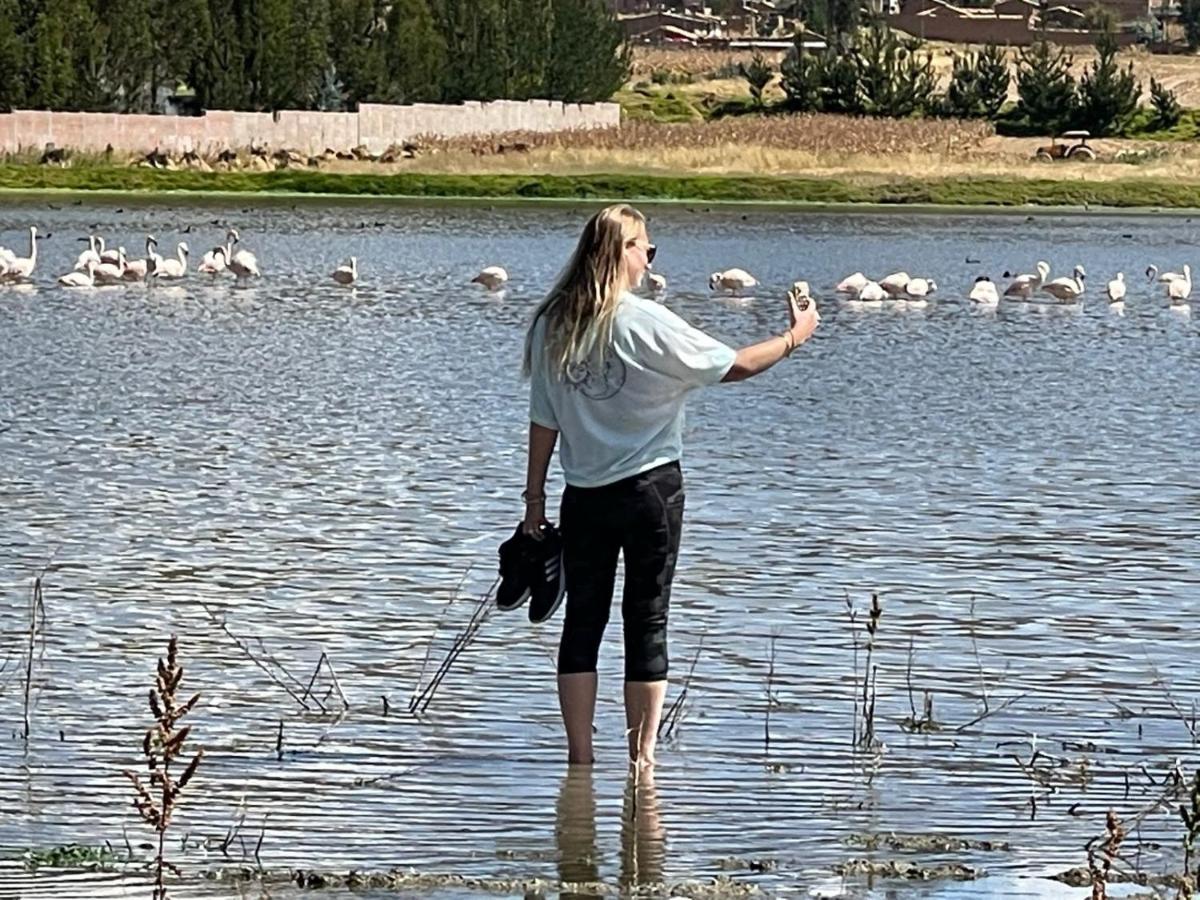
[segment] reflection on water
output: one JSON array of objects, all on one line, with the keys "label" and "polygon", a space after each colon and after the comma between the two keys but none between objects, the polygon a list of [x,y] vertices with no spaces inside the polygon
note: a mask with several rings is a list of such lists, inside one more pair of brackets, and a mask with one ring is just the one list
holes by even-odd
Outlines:
[{"label": "reflection on water", "polygon": [[[447,598],[483,592],[520,509],[527,406],[516,368],[526,317],[569,253],[583,217],[577,208],[262,203],[252,208],[170,202],[52,208],[8,199],[0,209],[0,244],[12,245],[29,223],[44,227],[38,285],[0,292],[0,659],[22,655],[29,578],[48,561],[46,650],[35,672],[33,732],[27,752],[18,738],[24,702],[16,664],[0,673],[0,852],[140,834],[121,769],[137,763],[151,669],[170,632],[179,633],[186,680],[204,695],[191,723],[207,757],[177,820],[186,867],[228,864],[217,847],[243,808],[248,844],[264,829],[263,864],[346,870],[402,868],[504,879],[575,877],[611,885],[732,876],[773,889],[828,885],[833,864],[870,853],[845,842],[856,835],[923,830],[1012,846],[942,854],[1010,880],[1080,864],[1109,807],[1131,819],[1156,798],[1175,759],[1188,771],[1197,761],[1181,715],[1200,695],[1190,624],[1200,592],[1195,539],[1199,362],[1196,321],[1168,309],[1159,286],[1131,278],[1123,317],[1097,294],[1077,305],[1007,304],[981,311],[965,300],[975,277],[1050,261],[1057,275],[1082,263],[1094,280],[1190,260],[1200,226],[1185,218],[856,215],[673,206],[650,210],[669,307],[730,342],[744,344],[782,328],[786,286],[805,277],[821,300],[823,325],[813,343],[755,383],[707,390],[688,409],[689,508],[674,599],[671,703],[695,660],[684,714],[649,786],[628,790],[617,628],[603,652],[592,788],[561,779],[563,745],[554,688],[555,623],[532,629],[523,614],[493,615],[418,719],[405,702],[471,614],[471,601]],[[180,285],[72,292],[52,286],[93,229],[129,245],[144,233],[204,249],[234,223],[259,256],[265,277],[244,289],[192,277]],[[885,608],[875,651],[879,763],[849,746],[858,683],[844,600],[862,605],[877,589]],[[199,600],[305,684],[325,651],[352,706],[345,718],[303,710],[212,622]],[[925,308],[861,309],[833,298],[832,286],[853,270],[880,276],[900,268],[934,275],[940,287]],[[1142,866],[1164,868],[1178,858],[1179,824],[1166,806],[1140,820]],[[707,274],[737,265],[763,281],[754,298],[713,299]],[[906,733],[910,686],[917,710],[929,690],[939,730]],[[485,265],[502,263],[512,276],[502,297],[467,283]],[[354,254],[362,279],[353,293],[332,285],[328,271]],[[1053,758],[1040,783],[1012,760],[1028,760],[1034,739]],[[762,741],[771,642],[776,641],[769,749]],[[727,859],[771,864],[725,869]]]}]

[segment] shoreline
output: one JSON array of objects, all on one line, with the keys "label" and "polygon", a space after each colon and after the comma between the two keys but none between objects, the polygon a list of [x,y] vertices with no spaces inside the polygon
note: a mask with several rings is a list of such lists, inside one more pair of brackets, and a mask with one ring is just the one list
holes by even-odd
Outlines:
[{"label": "shoreline", "polygon": [[167,171],[120,167],[47,168],[40,166],[0,166],[0,197],[30,196],[123,197],[214,199],[255,196],[261,199],[478,203],[482,202],[579,204],[621,200],[647,204],[712,204],[725,206],[796,208],[810,211],[1027,213],[1193,214],[1200,210],[1200,183],[1159,178],[1136,178],[1086,182],[1078,180],[1001,178],[833,177],[749,175],[740,176],[698,175],[670,176],[626,172],[579,174],[451,174],[425,173],[335,174],[317,171],[229,172]]}]

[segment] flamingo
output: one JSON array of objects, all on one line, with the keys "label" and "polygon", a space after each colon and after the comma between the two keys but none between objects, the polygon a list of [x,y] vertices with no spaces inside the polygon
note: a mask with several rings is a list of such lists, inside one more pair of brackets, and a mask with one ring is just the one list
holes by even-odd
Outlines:
[{"label": "flamingo", "polygon": [[1084,292],[1084,281],[1086,274],[1082,266],[1077,265],[1073,272],[1073,276],[1069,278],[1065,277],[1055,279],[1042,285],[1042,291],[1061,301],[1073,301],[1079,298]]},{"label": "flamingo", "polygon": [[127,260],[122,275],[123,281],[134,282],[144,281],[149,274],[156,270],[157,261],[163,259],[155,251],[157,244],[156,240],[152,235],[147,235],[145,245],[146,257],[142,259]]},{"label": "flamingo", "polygon": [[81,241],[86,240],[89,246],[88,249],[80,253],[74,268],[75,271],[83,272],[87,270],[89,262],[94,262],[98,265],[102,262],[97,247],[97,241],[96,236],[92,235],[86,238],[80,238]]},{"label": "flamingo", "polygon": [[865,303],[880,304],[888,294],[879,283],[868,280],[857,293],[857,300]]},{"label": "flamingo", "polygon": [[68,288],[92,288],[95,284],[95,271],[99,263],[95,260],[89,260],[83,271],[73,270],[57,279],[59,284]]},{"label": "flamingo", "polygon": [[349,260],[349,264],[343,264],[335,269],[331,275],[332,279],[339,284],[348,286],[352,285],[356,282],[358,277],[357,258],[352,256]]},{"label": "flamingo", "polygon": [[3,283],[10,267],[16,258],[12,252],[3,247],[0,247],[0,283]]},{"label": "flamingo", "polygon": [[101,236],[97,236],[96,241],[101,262],[113,265],[119,264],[120,259],[120,250],[106,250],[105,239]]},{"label": "flamingo", "polygon": [[868,283],[869,279],[861,272],[856,272],[843,279],[836,285],[835,290],[838,293],[848,293],[857,295],[863,288]]},{"label": "flamingo", "polygon": [[207,252],[196,269],[200,273],[207,274],[214,278],[226,270],[229,252],[225,246],[218,246]]},{"label": "flamingo", "polygon": [[5,251],[7,258],[5,266],[6,270],[3,277],[6,281],[13,282],[29,279],[32,275],[37,263],[37,226],[30,226],[30,251],[28,257],[17,257],[9,251]]},{"label": "flamingo", "polygon": [[739,290],[750,288],[759,284],[758,280],[741,268],[733,268],[722,272],[713,273],[710,277],[709,282],[710,290],[723,290],[733,293]]},{"label": "flamingo", "polygon": [[116,263],[103,263],[95,268],[93,273],[95,282],[99,284],[110,285],[121,283],[126,265],[125,247],[119,247],[117,251],[118,259]]},{"label": "flamingo", "polygon": [[1167,293],[1171,306],[1184,306],[1190,295],[1192,286],[1190,265],[1184,264],[1183,269],[1183,275],[1167,283]]},{"label": "flamingo", "polygon": [[1160,273],[1156,265],[1152,264],[1147,267],[1146,272],[1148,280],[1153,281],[1157,278],[1160,283],[1168,283],[1172,281],[1183,279],[1185,276],[1179,273],[1171,272]]},{"label": "flamingo", "polygon": [[1127,291],[1123,272],[1118,272],[1114,278],[1107,283],[1106,290],[1108,296],[1111,303],[1115,304],[1123,302]]},{"label": "flamingo", "polygon": [[970,300],[982,305],[993,306],[997,305],[999,301],[999,296],[995,283],[987,276],[980,276],[976,278],[969,296]]},{"label": "flamingo", "polygon": [[937,291],[937,285],[934,280],[921,277],[909,279],[905,287],[904,292],[910,298],[915,298],[919,299],[924,298]]},{"label": "flamingo", "polygon": [[491,291],[495,291],[499,289],[509,280],[509,276],[506,270],[500,266],[488,266],[471,279],[472,283],[480,284]]},{"label": "flamingo", "polygon": [[177,256],[168,258],[159,257],[156,253],[156,266],[152,274],[154,278],[164,280],[179,280],[186,276],[189,247],[185,242],[180,242],[177,246]]},{"label": "flamingo", "polygon": [[1004,296],[1019,296],[1027,299],[1032,296],[1033,292],[1042,286],[1049,274],[1050,268],[1049,264],[1040,260],[1036,265],[1036,274],[1023,274],[1016,277],[1005,289]]},{"label": "flamingo", "polygon": [[885,277],[878,282],[879,286],[888,294],[892,296],[898,296],[904,293],[908,284],[911,279],[907,272],[900,271]]},{"label": "flamingo", "polygon": [[236,229],[230,229],[227,235],[227,244],[226,251],[228,268],[239,279],[261,276],[256,256],[252,252],[245,250],[233,251],[233,246],[240,241],[240,237]]}]

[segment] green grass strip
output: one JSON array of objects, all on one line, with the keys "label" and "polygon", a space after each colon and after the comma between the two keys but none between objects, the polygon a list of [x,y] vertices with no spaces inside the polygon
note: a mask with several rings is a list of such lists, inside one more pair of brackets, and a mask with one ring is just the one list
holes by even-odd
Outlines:
[{"label": "green grass strip", "polygon": [[1160,178],[1131,178],[1100,182],[1050,179],[974,178],[855,180],[813,177],[608,174],[564,175],[340,174],[302,170],[266,172],[226,172],[164,171],[141,168],[86,166],[71,168],[0,165],[0,189],[25,190],[279,194],[303,194],[375,197],[514,199],[580,199],[673,200],[831,204],[985,206],[1093,206],[1117,208],[1200,208],[1200,182]]}]

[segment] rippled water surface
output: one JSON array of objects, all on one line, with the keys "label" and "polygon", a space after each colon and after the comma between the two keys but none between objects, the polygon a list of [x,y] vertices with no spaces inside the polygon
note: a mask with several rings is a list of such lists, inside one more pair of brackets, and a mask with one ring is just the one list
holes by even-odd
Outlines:
[{"label": "rippled water surface", "polygon": [[[177,632],[188,684],[204,695],[191,723],[208,756],[174,826],[186,867],[226,864],[217,846],[242,815],[242,838],[268,868],[410,869],[480,878],[633,884],[730,876],[785,895],[849,890],[831,867],[857,857],[963,863],[991,873],[975,885],[926,885],[925,894],[1058,896],[1066,889],[1036,877],[1081,864],[1110,807],[1130,820],[1156,800],[1170,765],[1196,768],[1188,721],[1199,693],[1194,626],[1200,583],[1195,547],[1200,369],[1196,319],[1172,311],[1141,271],[1193,262],[1200,225],[1188,219],[824,213],[675,207],[650,210],[668,307],[733,344],[751,342],[785,326],[782,291],[802,276],[822,298],[823,324],[815,341],[763,378],[695,396],[687,434],[688,513],[673,612],[673,700],[694,661],[684,714],[652,784],[630,789],[623,761],[619,628],[614,620],[602,660],[596,772],[567,778],[553,686],[554,623],[532,628],[521,613],[490,616],[419,719],[406,712],[428,654],[427,678],[492,581],[496,546],[514,527],[523,480],[526,395],[516,371],[525,320],[571,249],[585,211],[563,207],[130,203],[3,200],[0,243],[25,253],[29,223],[47,232],[33,289],[0,289],[0,684],[0,858],[59,844],[143,841],[120,768],[136,765],[154,659]],[[134,249],[151,230],[165,249],[186,238],[195,258],[222,238],[224,223],[236,224],[266,274],[248,289],[191,278],[180,287],[69,293],[53,286],[94,228]],[[1091,276],[1087,301],[1076,307],[1011,304],[979,312],[964,299],[975,274],[1031,269],[1043,257],[1062,275],[1081,262]],[[832,298],[832,285],[855,269],[880,276],[901,267],[942,286],[927,310],[857,310]],[[862,621],[873,590],[883,599],[874,655],[878,753],[853,751],[857,670],[846,597],[858,608],[858,668],[864,670]],[[204,605],[261,660],[269,654],[305,683],[325,651],[351,707],[341,717],[324,668],[315,687],[331,711],[303,710],[210,617]],[[28,586],[45,566],[45,646],[34,669],[31,739],[21,740]],[[851,846],[855,837],[893,831],[1008,843],[1008,849],[918,853]],[[1175,867],[1181,832],[1170,809],[1139,819],[1143,869]],[[708,273],[737,264],[763,280],[753,300],[713,299]],[[105,897],[111,889],[16,876],[27,891]],[[466,283],[485,264],[504,264],[513,278],[501,296]],[[927,690],[941,731],[907,734],[910,683],[918,716]],[[1132,284],[1124,316],[1110,312],[1101,287],[1120,268]],[[363,275],[356,292],[335,288],[327,272],[354,253]],[[764,741],[772,640],[770,743]]]}]

